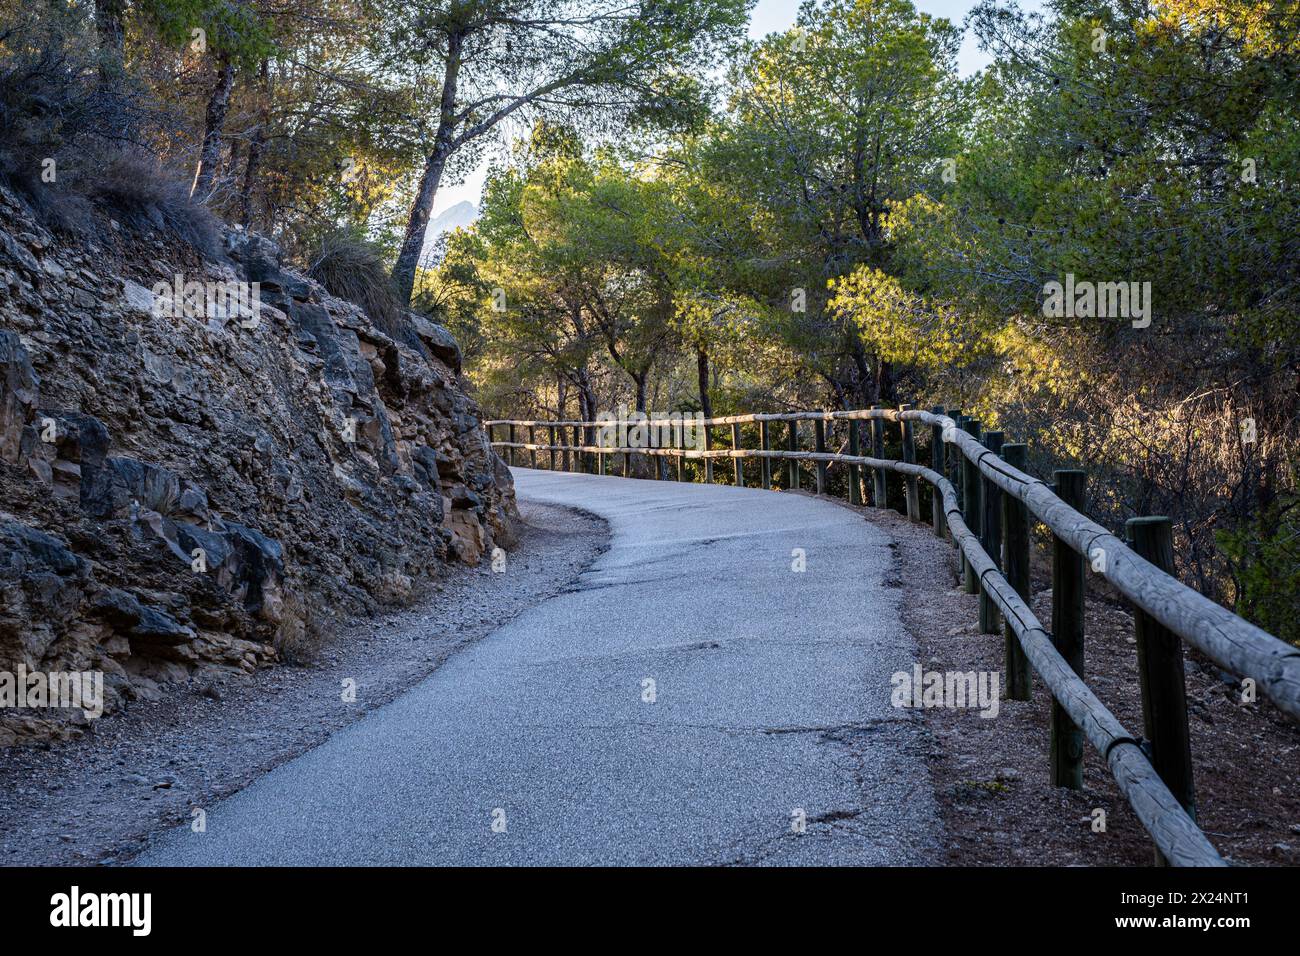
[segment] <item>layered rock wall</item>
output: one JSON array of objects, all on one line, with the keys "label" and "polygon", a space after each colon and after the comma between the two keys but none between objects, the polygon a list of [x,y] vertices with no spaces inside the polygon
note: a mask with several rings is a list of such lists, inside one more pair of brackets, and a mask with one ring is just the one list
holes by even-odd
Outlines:
[{"label": "layered rock wall", "polygon": [[[510,473],[488,445],[478,409],[459,380],[459,351],[444,329],[419,316],[406,315],[393,336],[379,330],[361,309],[282,266],[271,242],[230,232],[227,262],[203,262],[158,235],[132,235],[113,222],[103,240],[72,247],[41,228],[13,195],[0,190],[0,663],[0,671],[104,671],[108,710],[214,668],[251,669],[274,658],[285,629],[302,631],[304,615],[339,620],[410,599],[450,560],[473,564],[497,544],[508,547],[516,514]],[[203,301],[197,308],[159,309],[161,287],[254,282],[261,301]],[[77,715],[0,711],[0,744],[65,730]]]}]

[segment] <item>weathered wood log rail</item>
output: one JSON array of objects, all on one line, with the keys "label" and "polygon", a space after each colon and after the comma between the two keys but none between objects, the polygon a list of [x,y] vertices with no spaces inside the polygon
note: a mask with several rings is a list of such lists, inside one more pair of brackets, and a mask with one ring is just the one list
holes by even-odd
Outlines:
[{"label": "weathered wood log rail", "polygon": [[[1084,473],[1057,471],[1053,486],[1023,471],[1026,445],[1003,443],[1002,433],[992,433],[992,449],[982,442],[980,422],[940,408],[930,412],[903,408],[736,415],[703,420],[704,429],[731,425],[733,448],[687,448],[680,419],[638,420],[627,425],[669,430],[669,443],[654,447],[612,447],[586,442],[615,422],[496,420],[486,422],[491,440],[498,426],[509,428],[508,441],[491,441],[514,465],[516,452],[527,451],[535,468],[539,452],[548,453],[553,470],[560,452],[563,467],[606,473],[609,455],[642,455],[675,459],[678,480],[684,480],[684,461],[703,460],[710,481],[713,459],[735,458],[733,484],[744,484],[743,460],[760,460],[762,488],[772,487],[772,460],[787,461],[787,488],[799,488],[799,462],[815,464],[817,492],[826,491],[826,466],[839,463],[848,467],[851,503],[861,503],[860,468],[872,471],[872,504],[886,507],[889,474],[903,476],[907,517],[920,521],[918,478],[934,488],[931,521],[935,534],[950,538],[958,548],[968,591],[981,594],[981,629],[992,634],[1000,617],[1005,634],[1006,687],[1010,699],[1029,699],[1029,663],[1054,697],[1051,726],[1052,778],[1056,785],[1078,788],[1082,780],[1081,735],[1105,758],[1118,786],[1154,840],[1157,862],[1181,866],[1221,866],[1225,863],[1196,823],[1184,691],[1182,639],[1226,670],[1247,680],[1291,717],[1300,719],[1300,652],[1173,578],[1168,519],[1138,518],[1127,523],[1132,547],[1082,513]],[[1087,567],[1110,582],[1134,606],[1146,739],[1129,734],[1083,680],[1083,599]],[[1029,608],[1030,515],[1053,534],[1053,634],[1046,629]],[[826,423],[871,421],[871,456],[859,455],[858,426],[849,427],[848,454],[826,452]],[[898,425],[904,461],[884,458],[885,423]],[[930,466],[916,464],[913,428],[929,425]],[[741,424],[759,424],[760,449],[741,448]],[[816,423],[815,451],[800,450],[798,425]],[[771,424],[787,424],[788,449],[771,449]],[[527,429],[529,441],[518,441],[520,428]],[[541,428],[548,441],[535,441]]]}]

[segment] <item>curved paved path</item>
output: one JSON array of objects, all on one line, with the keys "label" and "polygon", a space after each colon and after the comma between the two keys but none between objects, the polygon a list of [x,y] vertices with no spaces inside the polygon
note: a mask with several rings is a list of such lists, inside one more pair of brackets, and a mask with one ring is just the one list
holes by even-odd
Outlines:
[{"label": "curved paved path", "polygon": [[[519,499],[579,506],[603,516],[612,524],[612,546],[570,590],[532,609],[449,661],[420,685],[208,811],[205,834],[182,828],[166,834],[139,862],[150,864],[893,864],[930,862],[942,843],[917,721],[889,705],[891,673],[912,668],[914,648],[897,615],[898,590],[887,586],[892,559],[885,534],[832,503],[797,495],[516,469]],[[806,554],[806,571],[792,571],[794,548]],[[808,822],[804,833],[791,826],[800,810]]]}]

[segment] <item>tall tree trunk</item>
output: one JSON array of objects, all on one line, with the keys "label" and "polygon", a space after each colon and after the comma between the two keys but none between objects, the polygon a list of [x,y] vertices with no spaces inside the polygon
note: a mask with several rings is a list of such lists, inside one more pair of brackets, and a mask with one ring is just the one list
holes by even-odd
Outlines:
[{"label": "tall tree trunk", "polygon": [[[874,388],[875,378],[870,369],[864,347],[860,339],[855,337],[852,349],[853,360],[857,375],[856,387],[858,407],[863,410],[875,403],[877,393]],[[862,447],[869,447],[869,437],[866,426],[868,422],[855,420],[850,426],[858,431],[858,437]]]},{"label": "tall tree trunk", "polygon": [[643,413],[647,413],[647,382],[649,370],[648,369],[636,374],[632,374],[636,388],[636,410]]},{"label": "tall tree trunk", "polygon": [[[564,375],[558,375],[557,380],[557,388],[558,394],[557,401],[558,407],[556,419],[562,421],[566,419],[568,381]],[[564,427],[555,430],[554,437],[557,444],[563,446],[569,444],[564,435]],[[562,467],[564,471],[568,471],[570,462],[569,452],[566,450],[559,453]]]},{"label": "tall tree trunk", "polygon": [[598,404],[596,394],[590,382],[590,378],[585,369],[584,369],[581,376],[582,389],[587,405],[587,414],[583,420],[593,421],[598,413]]},{"label": "tall tree trunk", "polygon": [[233,87],[235,72],[234,62],[227,56],[223,56],[219,61],[217,82],[208,101],[205,117],[205,132],[201,152],[191,196],[199,201],[206,201],[209,197],[215,177],[222,146],[222,133],[229,106],[230,95]]},{"label": "tall tree trunk", "polygon": [[[697,349],[697,374],[702,416],[707,420],[713,418],[713,412],[710,394],[710,375],[709,358],[706,349],[701,347]],[[712,435],[711,426],[705,424],[703,437],[705,450],[712,450]],[[711,474],[712,469],[711,464],[706,462],[706,473]]]},{"label": "tall tree trunk", "polygon": [[703,414],[706,419],[713,417],[710,393],[710,379],[709,358],[707,352],[704,348],[697,348],[697,366],[698,384],[701,408]]},{"label": "tall tree trunk", "polygon": [[887,404],[895,398],[893,367],[890,363],[881,359],[878,364],[877,384],[878,400],[881,404]]},{"label": "tall tree trunk", "polygon": [[260,93],[263,99],[259,114],[259,122],[251,138],[239,196],[240,222],[247,230],[251,225],[252,221],[253,194],[260,170],[261,161],[270,119],[270,90],[268,61],[264,58],[260,64],[258,74]]},{"label": "tall tree trunk", "polygon": [[874,377],[869,366],[865,350],[860,339],[855,338],[852,348],[852,357],[857,376],[856,383],[860,408],[867,408],[876,400],[873,394],[873,383]]},{"label": "tall tree trunk", "polygon": [[[649,369],[643,369],[638,372],[624,366],[622,366],[634,383],[635,393],[635,411],[644,415],[647,411],[647,390],[646,385]],[[643,478],[651,476],[652,456],[648,456],[640,452],[633,452],[629,457],[628,466],[633,477]],[[645,447],[644,441],[640,447]]]},{"label": "tall tree trunk", "polygon": [[[591,387],[589,376],[585,368],[579,371],[579,419],[584,422],[593,422],[596,416],[596,399],[594,391]],[[583,424],[581,431],[583,445],[590,446],[595,443],[595,426],[590,424]],[[591,470],[591,452],[581,452],[582,459],[586,464],[587,469]]]},{"label": "tall tree trunk", "polygon": [[462,52],[463,36],[454,32],[449,38],[447,58],[440,104],[439,122],[432,153],[428,157],[417,194],[412,207],[403,241],[392,274],[394,285],[402,303],[409,304],[414,290],[416,272],[425,240],[428,224],[442,174],[453,149],[455,126],[455,106]]},{"label": "tall tree trunk", "polygon": [[98,0],[95,7],[95,22],[99,43],[99,75],[101,84],[109,86],[117,85],[124,72],[124,26],[125,0]]}]

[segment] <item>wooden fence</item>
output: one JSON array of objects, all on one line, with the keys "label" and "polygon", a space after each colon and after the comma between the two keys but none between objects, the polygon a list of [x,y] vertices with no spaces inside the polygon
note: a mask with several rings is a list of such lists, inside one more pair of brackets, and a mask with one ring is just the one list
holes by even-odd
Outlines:
[{"label": "wooden fence", "polygon": [[[828,467],[838,464],[848,468],[850,502],[863,504],[860,469],[870,470],[871,503],[885,508],[891,474],[901,476],[908,518],[921,521],[919,480],[933,487],[930,521],[935,534],[950,538],[959,550],[965,588],[980,595],[980,625],[987,634],[1003,630],[1006,688],[1009,699],[1029,700],[1031,666],[1053,695],[1050,729],[1051,777],[1055,785],[1081,789],[1084,738],[1102,755],[1126,799],[1154,840],[1157,862],[1183,866],[1221,866],[1225,863],[1195,822],[1195,800],[1184,681],[1182,640],[1187,641],[1224,669],[1241,677],[1293,718],[1300,719],[1300,650],[1270,635],[1175,579],[1170,522],[1161,516],[1129,520],[1125,542],[1084,515],[1085,473],[1061,469],[1051,485],[1024,472],[1027,445],[1005,443],[1002,432],[984,432],[977,420],[940,408],[929,411],[902,408],[739,415],[704,420],[704,449],[690,447],[681,419],[629,422],[653,430],[649,447],[608,447],[595,441],[612,422],[495,420],[486,422],[492,442],[513,466],[518,452],[527,452],[536,468],[538,453],[549,454],[549,467],[606,473],[610,456],[636,454],[675,461],[678,480],[685,480],[685,461],[702,461],[705,480],[712,481],[714,460],[732,458],[734,484],[744,484],[743,460],[759,459],[759,486],[773,487],[772,462],[786,462],[786,488],[800,487],[799,462],[813,463],[816,492],[826,493]],[[1108,580],[1134,607],[1145,738],[1131,735],[1084,682],[1084,601],[1088,568]],[[1029,562],[1033,518],[1052,532],[1053,633],[1046,630],[1030,609]],[[860,455],[859,425],[850,425],[846,454],[826,451],[828,422],[870,422],[870,455]],[[899,429],[901,460],[885,459],[886,425]],[[916,426],[929,432],[929,465],[916,462]],[[742,424],[759,426],[759,448],[742,448]],[[713,448],[712,428],[731,426],[731,448]],[[813,450],[802,450],[799,425],[814,424]],[[786,448],[772,449],[773,424],[786,424]],[[508,441],[492,440],[497,427],[508,428]]]}]

